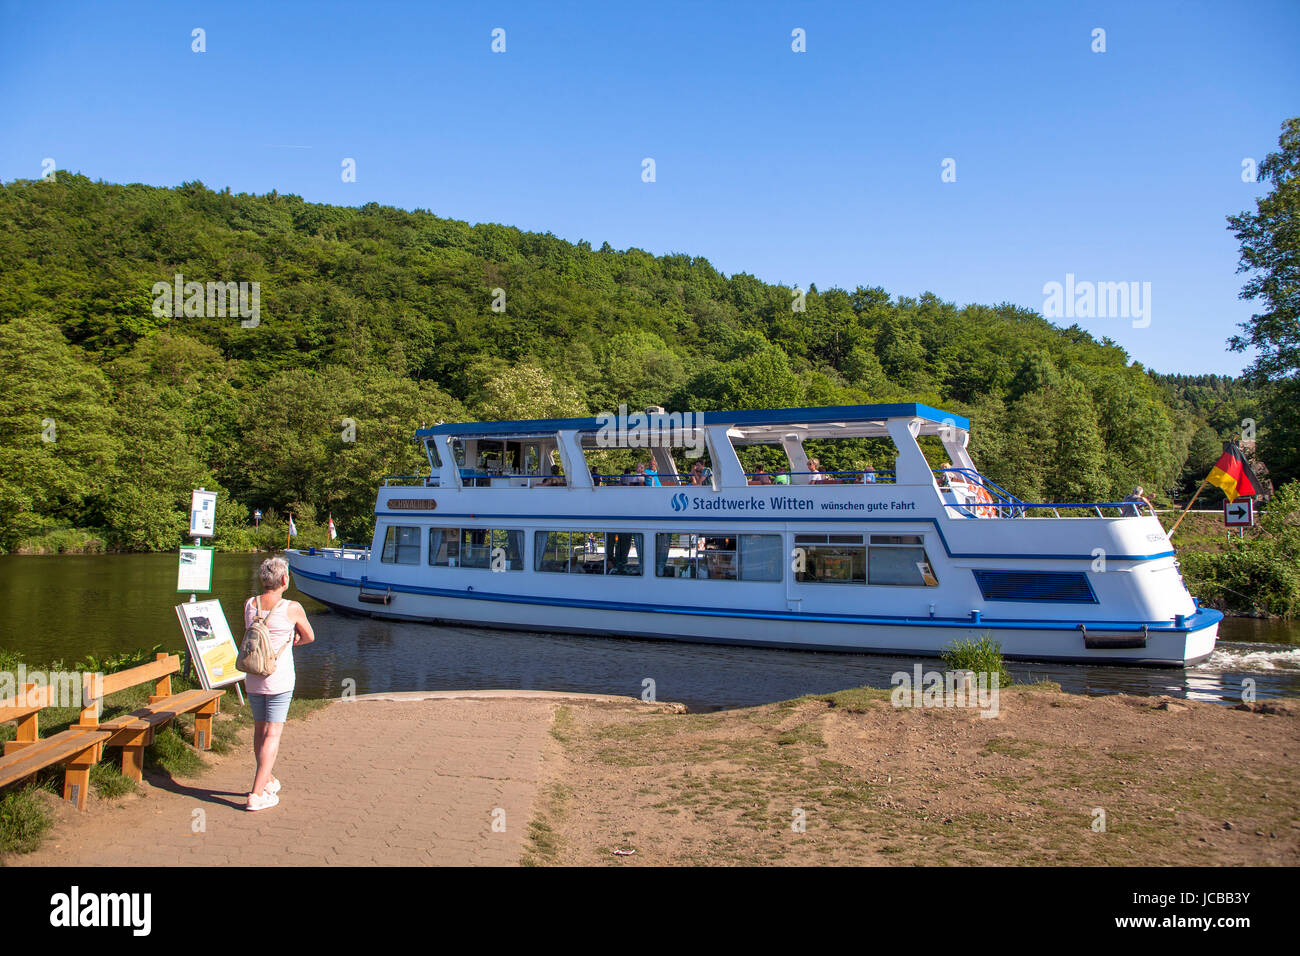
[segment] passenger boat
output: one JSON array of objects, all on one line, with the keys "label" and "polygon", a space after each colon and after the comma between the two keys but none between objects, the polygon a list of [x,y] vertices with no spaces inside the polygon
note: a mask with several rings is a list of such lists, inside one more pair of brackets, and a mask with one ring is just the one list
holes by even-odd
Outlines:
[{"label": "passenger boat", "polygon": [[[934,656],[956,641],[992,635],[1007,658],[1182,667],[1204,659],[1213,651],[1221,613],[1201,607],[1185,588],[1171,544],[1157,517],[1127,502],[1026,503],[981,474],[968,453],[969,421],[918,403],[680,414],[651,409],[611,432],[610,417],[443,424],[417,431],[431,465],[428,476],[387,476],[378,491],[370,546],[290,550],[287,555],[298,589],[333,608],[387,618],[523,629],[772,647]],[[894,467],[828,474],[817,470],[804,444],[844,439],[890,440]],[[610,447],[644,448],[650,476],[601,475],[587,463],[591,450]],[[745,472],[738,450],[756,444],[784,453],[786,470]],[[683,448],[708,457],[697,485],[686,475]],[[939,469],[926,460],[921,443],[949,460]]]}]

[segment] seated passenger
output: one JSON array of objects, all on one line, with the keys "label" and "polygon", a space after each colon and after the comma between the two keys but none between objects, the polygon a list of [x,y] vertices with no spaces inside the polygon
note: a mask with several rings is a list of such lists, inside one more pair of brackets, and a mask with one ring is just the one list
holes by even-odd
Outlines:
[{"label": "seated passenger", "polygon": [[877,479],[874,467],[869,461],[866,464],[862,477],[863,483],[876,483]]},{"label": "seated passenger", "polygon": [[833,482],[834,478],[821,470],[821,464],[819,458],[812,458],[808,460],[808,469],[810,473],[810,483],[824,483]]},{"label": "seated passenger", "polygon": [[647,486],[661,487],[662,485],[652,460],[639,467],[644,479],[644,484]]},{"label": "seated passenger", "polygon": [[564,477],[559,474],[559,470],[557,466],[551,465],[551,474],[541,482],[541,486],[564,486],[566,483]]},{"label": "seated passenger", "polygon": [[703,461],[697,459],[690,471],[690,481],[692,485],[700,485],[711,484],[711,470],[704,465]]},{"label": "seated passenger", "polygon": [[757,471],[753,474],[748,483],[752,485],[769,485],[773,483],[772,477],[761,465]]}]

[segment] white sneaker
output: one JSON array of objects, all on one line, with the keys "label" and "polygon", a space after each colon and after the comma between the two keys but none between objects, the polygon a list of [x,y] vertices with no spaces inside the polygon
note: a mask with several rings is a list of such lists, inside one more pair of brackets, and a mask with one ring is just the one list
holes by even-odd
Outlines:
[{"label": "white sneaker", "polygon": [[281,789],[281,784],[276,777],[272,777],[265,789],[265,792],[269,794],[278,794]]},{"label": "white sneaker", "polygon": [[275,806],[280,802],[277,794],[270,791],[269,786],[267,791],[262,794],[249,793],[247,800],[246,810],[251,811],[257,811],[267,809]]}]

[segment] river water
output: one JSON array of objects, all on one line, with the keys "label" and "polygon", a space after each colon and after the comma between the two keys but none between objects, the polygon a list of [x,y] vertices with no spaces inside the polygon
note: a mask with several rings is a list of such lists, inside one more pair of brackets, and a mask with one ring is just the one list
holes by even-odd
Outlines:
[{"label": "river water", "polygon": [[[288,596],[303,601],[317,634],[317,642],[294,653],[300,696],[340,696],[347,680],[355,681],[356,693],[414,690],[517,688],[641,695],[646,678],[654,680],[656,699],[678,701],[697,711],[758,704],[860,686],[889,687],[891,673],[911,670],[915,659],[878,655],[821,653],[497,630],[374,620],[335,613],[291,589]],[[164,650],[183,652],[185,644],[173,607],[190,596],[175,593],[177,557],[173,554],[0,556],[0,648],[19,651],[30,668],[61,660],[69,669],[88,652],[101,656],[161,644]],[[1051,679],[1070,692],[1152,694],[1229,702],[1240,701],[1244,679],[1254,679],[1257,696],[1300,695],[1300,624],[1227,618],[1214,656],[1188,671],[1056,664],[1010,664],[1016,681]],[[211,596],[220,599],[237,638],[242,634],[240,610],[262,555],[217,554]],[[938,662],[922,662],[928,671]]]}]

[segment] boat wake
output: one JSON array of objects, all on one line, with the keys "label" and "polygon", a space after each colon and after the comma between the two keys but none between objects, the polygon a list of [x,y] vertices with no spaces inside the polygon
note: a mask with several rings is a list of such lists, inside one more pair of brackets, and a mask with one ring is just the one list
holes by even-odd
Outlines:
[{"label": "boat wake", "polygon": [[1219,672],[1300,671],[1300,646],[1257,643],[1232,643],[1219,645],[1208,659],[1192,669],[1199,672]]}]

